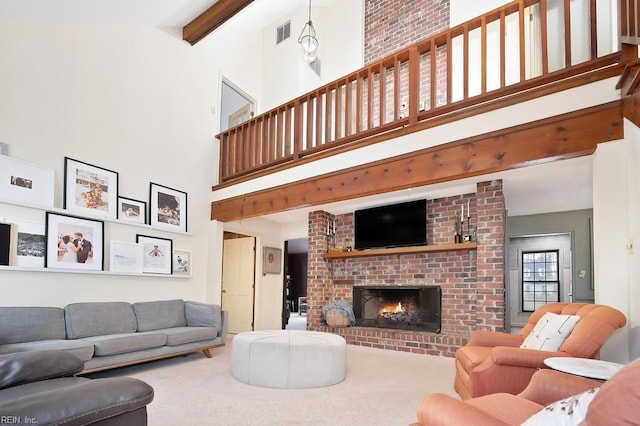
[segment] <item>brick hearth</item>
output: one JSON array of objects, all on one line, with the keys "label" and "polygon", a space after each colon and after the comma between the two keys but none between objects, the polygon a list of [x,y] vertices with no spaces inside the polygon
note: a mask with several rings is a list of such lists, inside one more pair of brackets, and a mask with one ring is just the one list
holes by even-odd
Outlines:
[{"label": "brick hearth", "polygon": [[[333,332],[344,336],[348,343],[386,349],[447,356],[453,356],[456,349],[465,344],[472,329],[504,330],[505,303],[504,298],[504,227],[505,219],[504,200],[501,181],[478,183],[476,193],[431,200],[427,204],[427,239],[429,244],[453,243],[455,217],[462,205],[471,207],[471,229],[477,228],[477,250],[418,253],[328,260],[321,257],[327,250],[327,221],[336,220],[335,246],[353,246],[353,213],[335,216],[323,211],[311,212],[309,218],[308,280],[307,294],[308,306],[308,329]],[[322,320],[321,310],[323,306],[340,299],[352,303],[352,287],[360,285],[406,285],[417,286],[440,285],[442,289],[442,333],[436,333],[363,327],[329,328]],[[333,238],[328,244],[334,245]]]}]

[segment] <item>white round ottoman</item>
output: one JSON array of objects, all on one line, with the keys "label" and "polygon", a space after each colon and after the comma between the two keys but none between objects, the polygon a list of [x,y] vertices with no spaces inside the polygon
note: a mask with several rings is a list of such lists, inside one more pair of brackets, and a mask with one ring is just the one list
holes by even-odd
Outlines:
[{"label": "white round ottoman", "polygon": [[323,387],[339,383],[344,380],[346,367],[346,342],[343,337],[329,333],[298,330],[269,330],[261,331],[243,332],[232,338],[231,370],[233,377],[242,382],[262,387],[295,389]]}]

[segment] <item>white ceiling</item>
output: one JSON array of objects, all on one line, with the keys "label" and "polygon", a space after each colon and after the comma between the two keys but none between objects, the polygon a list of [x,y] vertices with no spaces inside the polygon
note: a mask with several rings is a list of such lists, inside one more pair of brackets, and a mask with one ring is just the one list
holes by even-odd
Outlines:
[{"label": "white ceiling", "polygon": [[[267,216],[272,220],[283,223],[306,220],[308,211],[322,209],[335,214],[345,213],[360,208],[420,198],[430,199],[453,195],[475,192],[477,182],[499,178],[503,179],[505,197],[509,216],[588,208],[592,206],[591,156],[574,159],[533,166],[505,172],[392,193],[281,213]],[[164,27],[183,27],[213,4],[214,0],[0,0],[0,21],[21,21],[59,23],[93,23],[115,25],[134,25]],[[265,26],[303,5],[308,5],[307,0],[256,0],[232,19],[239,20],[244,24]],[[339,0],[313,0],[312,6],[324,6],[332,4]]]}]

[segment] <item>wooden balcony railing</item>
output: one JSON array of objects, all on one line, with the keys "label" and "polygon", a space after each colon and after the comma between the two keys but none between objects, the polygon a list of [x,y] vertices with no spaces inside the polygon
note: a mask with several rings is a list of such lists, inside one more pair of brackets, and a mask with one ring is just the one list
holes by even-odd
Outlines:
[{"label": "wooden balcony railing", "polygon": [[[612,42],[598,44],[599,38],[607,38],[614,18],[597,12],[600,0],[518,0],[420,42],[217,135],[220,141],[220,184],[229,183],[272,170],[279,165],[292,166],[307,158],[328,153],[341,147],[412,126],[456,111],[528,91],[549,83],[617,63],[620,59],[619,52],[613,52]],[[638,41],[638,0],[620,0],[625,4],[620,10],[625,37]]]}]

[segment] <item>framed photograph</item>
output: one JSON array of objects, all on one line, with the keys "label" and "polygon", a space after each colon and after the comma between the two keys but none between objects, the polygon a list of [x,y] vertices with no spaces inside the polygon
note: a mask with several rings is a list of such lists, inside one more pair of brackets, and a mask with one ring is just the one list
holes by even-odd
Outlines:
[{"label": "framed photograph", "polygon": [[282,250],[277,248],[268,247],[264,247],[263,260],[263,274],[277,274],[281,273],[281,264]]},{"label": "framed photograph", "polygon": [[116,272],[137,273],[143,273],[143,248],[142,244],[122,241],[110,240],[110,271]]},{"label": "framed photograph", "polygon": [[117,219],[118,177],[119,173],[66,157],[65,156],[64,174],[64,202],[63,207],[67,210],[88,216]]},{"label": "framed photograph", "polygon": [[41,207],[46,208],[54,208],[54,185],[55,171],[52,169],[29,163],[6,156],[0,155],[0,201],[4,201]]},{"label": "framed photograph", "polygon": [[50,212],[46,212],[45,224],[46,242],[46,248],[45,267],[50,268],[102,271],[104,264],[104,222],[96,220]]},{"label": "framed photograph", "polygon": [[13,265],[13,232],[14,224],[12,223],[0,222],[0,265],[5,266]]},{"label": "framed photograph", "polygon": [[170,239],[149,236],[137,234],[135,240],[143,246],[143,273],[172,274],[172,268],[173,264],[172,259],[173,246],[172,245],[173,241]]},{"label": "framed photograph", "polygon": [[141,224],[146,224],[147,206],[147,202],[136,200],[118,196],[118,206],[117,210],[118,214],[118,219],[123,221]]},{"label": "framed photograph", "polygon": [[150,183],[150,219],[149,224],[160,229],[187,232],[187,193],[160,185],[154,183]]},{"label": "framed photograph", "polygon": [[191,266],[192,268],[191,259],[191,252],[183,250],[173,250],[173,274],[180,276],[191,276]]},{"label": "framed photograph", "polygon": [[14,266],[34,268],[44,268],[45,264],[46,244],[45,227],[44,223],[38,223],[18,221],[14,221],[15,242],[14,257]]}]

